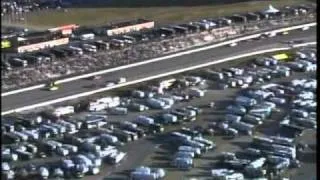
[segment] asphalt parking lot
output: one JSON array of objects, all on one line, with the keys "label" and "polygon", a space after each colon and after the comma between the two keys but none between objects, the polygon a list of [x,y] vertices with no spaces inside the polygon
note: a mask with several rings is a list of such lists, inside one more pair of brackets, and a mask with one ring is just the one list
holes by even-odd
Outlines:
[{"label": "asphalt parking lot", "polygon": [[[169,166],[171,156],[174,151],[171,147],[170,143],[165,139],[165,135],[156,136],[158,137],[143,139],[128,145],[128,159],[122,164],[111,170],[107,168],[105,172],[106,176],[104,179],[112,180],[113,179],[126,179],[128,176],[128,172],[140,165],[159,168],[163,168],[168,171],[165,179],[188,179],[192,178],[205,179],[210,179],[209,173],[213,163],[214,163],[218,154],[222,152],[235,152],[247,146],[250,141],[250,136],[242,136],[235,139],[229,140],[224,137],[218,136],[205,136],[205,138],[212,140],[216,143],[217,147],[215,151],[206,153],[205,155],[195,161],[195,168],[189,171],[181,171]],[[187,103],[179,103],[173,107],[192,105],[199,107],[204,107],[204,113],[194,122],[182,125],[185,127],[193,127],[199,125],[206,128],[208,123],[217,121],[223,117],[223,108],[230,104],[234,98],[238,90],[238,89],[217,90],[213,88],[209,88],[205,98],[195,99]],[[310,148],[303,153],[301,159],[302,167],[298,169],[294,169],[285,174],[288,177],[295,180],[308,178],[316,176],[315,163],[315,150]],[[275,135],[278,129],[275,128],[280,120],[284,115],[287,107],[281,107],[280,112],[274,113],[270,119],[258,128],[257,134]],[[287,82],[294,79],[309,77],[314,78],[316,74],[294,73],[293,75],[287,78],[282,78],[276,79],[270,82],[271,83]],[[299,138],[299,141],[309,144],[311,147],[315,145],[315,130],[305,132],[303,136]],[[119,116],[110,117],[111,120],[117,121],[132,120],[140,113],[131,113],[125,117]],[[216,109],[212,110],[206,106],[212,101],[216,102]],[[84,178],[86,179],[99,179],[103,177],[104,173],[98,176],[90,176]],[[166,128],[166,131],[172,131],[181,127],[182,126],[177,126]],[[222,64],[215,68],[227,67],[231,64]],[[158,112],[156,111],[151,111],[143,114],[149,115]]]},{"label": "asphalt parking lot", "polygon": [[[170,168],[169,162],[172,151],[168,150],[169,143],[164,139],[158,138],[156,142],[151,142],[147,140],[141,140],[142,142],[135,144],[129,144],[132,155],[129,151],[129,157],[134,156],[132,160],[136,159],[136,162],[132,161],[128,158],[126,162],[115,169],[115,173],[109,174],[106,179],[126,179],[128,174],[125,172],[129,172],[139,164],[151,167],[164,168],[166,169],[168,174],[165,179],[171,180],[172,179],[187,179],[191,178],[210,179],[208,175],[210,168],[212,169],[211,163],[215,162],[216,156],[223,151],[232,152],[238,151],[248,143],[250,138],[249,136],[244,136],[231,140],[226,140],[224,137],[214,136],[209,137],[205,137],[214,141],[218,148],[213,152],[206,153],[206,154],[195,162],[195,168],[190,171],[182,171]],[[211,101],[215,101],[217,105],[217,108],[224,107],[232,101],[237,90],[233,89],[223,91],[219,90],[212,90],[208,91],[206,98],[198,99],[184,105],[206,106]],[[310,157],[315,157],[315,150],[309,150],[303,155],[308,157],[308,159],[302,159],[303,166],[300,169],[290,171],[287,176],[291,179],[297,180],[316,176],[316,170],[315,159]],[[206,107],[203,114],[196,121],[185,126],[188,127],[199,125],[206,127],[208,122],[213,122],[223,117],[221,110],[212,110]],[[314,146],[316,144],[314,136],[315,136],[315,131],[309,131],[304,134],[304,136],[299,140]],[[279,113],[274,115],[266,127],[262,128],[262,132],[257,132],[260,133],[274,131],[273,126],[269,126],[275,123],[283,113]],[[281,79],[271,82],[284,81],[288,81],[293,79],[306,77],[304,73],[297,73],[289,78]],[[96,179],[96,177],[86,177],[87,180]],[[118,121],[122,121],[128,118],[119,118]],[[155,147],[161,144],[158,149]],[[135,151],[134,148],[138,148]]]}]

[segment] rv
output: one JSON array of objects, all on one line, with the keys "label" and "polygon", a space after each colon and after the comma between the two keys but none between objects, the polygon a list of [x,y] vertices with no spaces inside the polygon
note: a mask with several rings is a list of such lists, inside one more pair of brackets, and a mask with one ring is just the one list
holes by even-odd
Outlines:
[{"label": "rv", "polygon": [[87,129],[98,128],[103,126],[107,124],[107,122],[105,118],[106,117],[98,116],[86,116],[86,118],[83,122],[83,127]]},{"label": "rv", "polygon": [[185,152],[193,152],[196,156],[200,156],[201,154],[201,149],[199,148],[197,148],[189,146],[179,146],[178,151]]},{"label": "rv", "polygon": [[114,152],[107,156],[106,158],[108,162],[112,164],[117,164],[121,162],[119,161],[121,161],[125,158],[127,154],[123,152],[117,151],[119,152]]}]

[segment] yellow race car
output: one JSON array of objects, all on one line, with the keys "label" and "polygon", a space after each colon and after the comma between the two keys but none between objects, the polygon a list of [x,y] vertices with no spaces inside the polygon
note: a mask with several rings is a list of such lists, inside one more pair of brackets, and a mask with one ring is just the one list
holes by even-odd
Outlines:
[{"label": "yellow race car", "polygon": [[59,86],[55,83],[57,82],[50,82],[50,83],[46,85],[45,89],[50,91],[54,91],[59,89]]}]

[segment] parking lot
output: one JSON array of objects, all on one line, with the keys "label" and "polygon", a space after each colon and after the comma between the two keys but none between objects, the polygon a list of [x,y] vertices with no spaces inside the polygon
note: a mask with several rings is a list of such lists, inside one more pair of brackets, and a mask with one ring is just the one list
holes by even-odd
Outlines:
[{"label": "parking lot", "polygon": [[[21,178],[25,178],[20,167],[25,167],[29,172],[28,178],[41,176],[60,177],[62,170],[65,177],[82,176],[86,173],[84,179],[127,179],[134,168],[142,165],[154,168],[163,168],[166,173],[163,179],[187,179],[192,177],[210,179],[212,169],[221,169],[223,165],[217,165],[217,159],[221,152],[238,152],[252,145],[249,144],[254,136],[276,136],[280,133],[281,137],[290,137],[294,131],[287,127],[296,126],[307,130],[303,130],[302,136],[296,138],[295,144],[304,144],[302,149],[297,145],[297,158],[301,163],[301,168],[290,168],[279,175],[292,179],[311,178],[315,177],[315,155],[315,142],[314,135],[316,127],[314,120],[305,120],[306,114],[310,114],[310,118],[315,118],[314,103],[315,95],[313,91],[315,81],[309,81],[315,78],[315,49],[301,51],[306,55],[305,60],[295,60],[295,62],[276,61],[263,58],[255,61],[255,66],[252,62],[236,64],[237,69],[229,69],[236,66],[231,63],[221,64],[215,67],[215,72],[206,69],[177,76],[178,79],[184,77],[179,81],[165,81],[160,85],[156,83],[151,87],[144,86],[130,95],[126,98],[101,98],[88,104],[87,109],[92,109],[90,113],[86,110],[75,115],[62,115],[74,112],[74,108],[68,107],[52,109],[43,115],[42,122],[34,121],[35,117],[30,116],[29,120],[11,118],[2,120],[2,128],[7,142],[2,145],[2,154],[6,156],[7,161],[15,161],[10,164],[12,170],[4,170],[3,164],[3,174],[9,176],[13,172]],[[241,121],[247,122],[242,126],[236,125],[238,122],[235,114],[242,112],[241,108],[228,108],[234,104],[235,98],[250,90],[245,88],[245,84],[249,84],[253,87],[260,87],[266,84],[282,84],[289,86],[296,87],[297,91],[284,88],[265,87],[260,93],[250,94],[257,99],[271,92],[276,96],[267,97],[269,104],[275,104],[270,117],[264,119],[262,124],[257,125],[257,119],[248,124],[248,117]],[[183,127],[190,127],[192,133],[195,129],[202,134],[203,138],[214,143],[214,148],[203,153],[200,158],[195,158],[189,170],[177,170],[185,167],[179,168],[172,166],[173,155],[177,152],[177,146],[182,142],[168,133],[179,131]],[[264,109],[255,105],[248,111],[251,116],[256,112],[257,117],[263,117],[261,112],[266,112],[268,108]],[[21,146],[13,145],[12,141],[26,141],[37,146],[39,151],[34,154],[26,153],[35,151],[30,144],[27,148],[23,142],[17,143]],[[160,112],[168,112],[179,118],[175,122],[173,116],[165,121],[157,116]],[[138,124],[138,128],[133,128],[124,121],[131,121]],[[123,136],[125,130],[135,132],[129,136]],[[223,123],[228,123],[232,128],[221,128]],[[313,105],[301,104],[304,98]],[[286,154],[272,155],[280,158],[289,156]],[[220,80],[219,69],[222,69],[224,78]],[[95,115],[91,121],[85,114]],[[79,153],[90,159],[83,160]],[[283,101],[287,101],[293,105],[289,107]],[[161,88],[170,85],[170,89],[166,90]],[[254,78],[249,82],[249,73]],[[231,131],[236,134],[222,134]],[[134,133],[140,140],[134,140]],[[37,140],[36,134],[43,136]],[[48,159],[38,159],[47,155]],[[58,142],[48,141],[47,137]],[[226,113],[234,115],[227,118]],[[302,89],[308,83],[308,89]],[[149,98],[143,98],[143,94],[149,96]],[[182,109],[188,106],[194,106],[192,108]],[[192,113],[188,115],[181,115],[187,112]],[[13,154],[18,155],[18,162]],[[148,137],[141,138],[144,133]],[[100,175],[90,176],[89,173]],[[175,103],[170,102],[174,97]],[[270,69],[276,70],[272,74]],[[58,120],[54,116],[61,116]],[[195,116],[200,108],[199,115]],[[97,145],[102,146],[100,151]],[[98,163],[102,160],[107,163]],[[266,164],[263,168],[269,169]],[[244,129],[239,127],[252,127]],[[295,79],[306,79],[306,81],[299,80]],[[81,158],[86,166],[81,163]],[[242,74],[241,69],[246,70]],[[226,77],[230,75],[236,78]],[[243,79],[242,84],[238,80]],[[193,100],[187,100],[190,96]],[[33,163],[37,166],[29,166]],[[108,116],[106,121],[104,115]],[[72,134],[61,136],[61,134]],[[233,167],[228,165],[228,169]]]}]

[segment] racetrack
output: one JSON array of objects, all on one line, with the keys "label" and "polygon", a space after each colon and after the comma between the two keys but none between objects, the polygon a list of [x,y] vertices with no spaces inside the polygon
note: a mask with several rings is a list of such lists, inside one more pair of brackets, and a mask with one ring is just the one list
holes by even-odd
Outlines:
[{"label": "racetrack", "polygon": [[[126,77],[128,81],[135,80],[142,78],[175,70],[209,62],[215,60],[233,56],[250,52],[271,48],[285,47],[288,46],[282,42],[296,39],[308,41],[314,41],[316,38],[316,28],[312,28],[307,31],[302,31],[298,30],[290,32],[290,35],[278,36],[273,38],[261,40],[255,40],[248,42],[243,42],[234,47],[222,47],[203,51],[178,57],[130,68],[108,73],[103,75],[103,80],[100,82],[104,82],[107,80],[114,80],[120,77]],[[88,91],[88,87],[94,82],[87,80],[78,80],[62,84],[59,90],[51,92],[38,89],[33,90],[22,93],[10,95],[2,98],[2,112],[21,107],[63,97],[83,92]],[[100,87],[96,87],[97,90]]]}]

